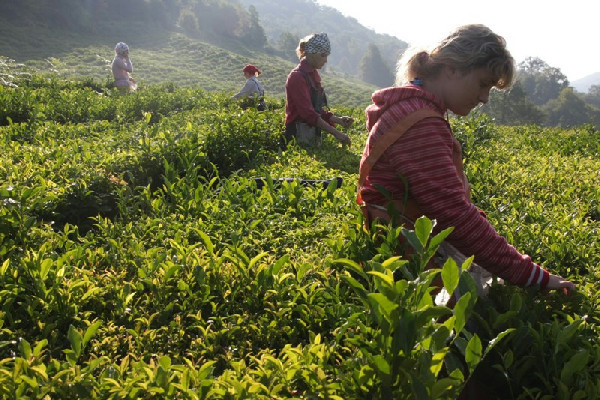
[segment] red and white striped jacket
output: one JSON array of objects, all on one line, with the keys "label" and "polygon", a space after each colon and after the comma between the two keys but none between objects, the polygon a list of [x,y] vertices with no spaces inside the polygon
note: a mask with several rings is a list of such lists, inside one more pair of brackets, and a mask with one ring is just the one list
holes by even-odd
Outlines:
[{"label": "red and white striped jacket", "polygon": [[[415,202],[424,215],[437,221],[436,230],[455,227],[447,241],[467,256],[474,255],[474,261],[482,267],[508,282],[521,286],[539,285],[545,288],[549,279],[549,273],[531,260],[529,256],[520,253],[495,231],[491,224],[468,199],[462,173],[455,163],[455,158],[460,156],[460,149],[447,122],[440,118],[427,118],[412,126],[404,135],[388,148],[372,168],[363,185],[360,193],[365,203],[386,206],[387,200],[375,185],[381,185],[391,194],[393,199],[402,200],[407,186],[409,198]],[[372,94],[373,104],[366,108],[367,126],[369,134],[361,162],[368,156],[371,146],[404,116],[419,109],[426,108],[445,114],[446,108],[442,101],[433,94],[417,86],[412,85],[404,87],[383,89]]]}]

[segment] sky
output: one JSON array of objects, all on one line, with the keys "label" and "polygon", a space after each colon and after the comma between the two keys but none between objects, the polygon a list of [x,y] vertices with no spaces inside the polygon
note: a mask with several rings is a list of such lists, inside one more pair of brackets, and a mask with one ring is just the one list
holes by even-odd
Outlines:
[{"label": "sky", "polygon": [[518,63],[529,57],[538,57],[552,67],[558,68],[572,82],[600,71],[600,50],[598,44],[600,40],[600,24],[598,3],[594,0],[551,1],[547,0],[507,0],[491,2],[484,0],[436,0],[410,2],[401,0],[316,0],[317,3],[335,8],[343,14],[354,18],[364,26],[378,33],[386,33],[406,42],[410,45],[419,47],[437,43],[457,27],[464,24],[477,23],[486,25],[506,40],[508,49]]}]

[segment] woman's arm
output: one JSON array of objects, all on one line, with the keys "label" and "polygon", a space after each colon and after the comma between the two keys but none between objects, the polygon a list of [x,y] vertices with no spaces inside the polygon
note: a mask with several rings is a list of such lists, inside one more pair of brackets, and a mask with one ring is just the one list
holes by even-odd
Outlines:
[{"label": "woman's arm", "polygon": [[256,85],[249,79],[248,79],[242,89],[236,94],[231,97],[238,99],[244,97],[252,97],[252,96],[256,90]]},{"label": "woman's arm", "polygon": [[350,127],[353,124],[354,120],[353,118],[348,116],[344,116],[340,117],[335,115],[332,115],[329,120],[329,122],[331,122],[335,124],[338,124],[346,128]]},{"label": "woman's arm", "polygon": [[132,73],[133,71],[132,63],[131,62],[129,57],[127,57],[124,61],[124,68],[127,72]]},{"label": "woman's arm", "polygon": [[475,255],[475,262],[508,282],[522,286],[539,285],[546,288],[550,280],[550,274],[532,261],[529,256],[521,254],[502,237],[496,231],[489,222],[468,199],[462,179],[453,162],[453,137],[445,122],[438,119],[427,119],[418,123],[406,132],[386,153],[395,169],[407,179],[410,196],[415,200],[425,215],[436,220],[440,229],[454,227],[453,231],[447,241],[466,255]]},{"label": "woman's arm", "polygon": [[117,56],[113,61],[113,63],[118,69],[123,70],[127,72],[132,73],[132,65],[129,59],[130,58],[124,59],[119,56]]},{"label": "woman's arm", "polygon": [[351,140],[348,135],[338,130],[333,126],[321,118],[319,116],[316,126],[329,133],[333,135],[336,139],[344,144],[349,145],[351,144]]}]

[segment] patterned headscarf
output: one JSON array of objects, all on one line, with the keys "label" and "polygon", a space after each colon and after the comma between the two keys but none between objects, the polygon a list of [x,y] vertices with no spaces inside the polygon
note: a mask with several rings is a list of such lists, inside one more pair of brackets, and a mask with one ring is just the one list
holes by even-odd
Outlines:
[{"label": "patterned headscarf", "polygon": [[331,49],[330,42],[326,33],[318,33],[312,35],[308,41],[305,47],[305,52],[311,54],[331,54]]},{"label": "patterned headscarf", "polygon": [[127,51],[129,50],[129,48],[127,44],[123,42],[118,42],[115,48],[115,52],[120,55],[121,55]]}]

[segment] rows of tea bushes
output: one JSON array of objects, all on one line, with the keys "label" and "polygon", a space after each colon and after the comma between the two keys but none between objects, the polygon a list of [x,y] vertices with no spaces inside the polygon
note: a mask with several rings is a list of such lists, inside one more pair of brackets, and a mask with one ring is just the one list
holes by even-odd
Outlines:
[{"label": "rows of tea bushes", "polygon": [[[499,399],[591,399],[600,397],[600,294],[594,285],[600,274],[599,218],[600,194],[600,134],[593,129],[553,130],[530,127],[504,128],[480,116],[452,121],[465,153],[466,171],[473,186],[473,198],[510,242],[550,269],[575,281],[579,290],[570,296],[496,284],[487,298],[479,298],[470,277],[450,261],[440,271],[423,268],[449,231],[431,237],[434,220],[420,219],[414,231],[381,226],[374,235],[363,229],[361,215],[354,202],[355,180],[365,135],[362,109],[337,109],[358,121],[349,131],[354,144],[344,148],[328,136],[320,149],[283,145],[283,104],[272,101],[268,111],[243,110],[223,94],[166,85],[148,87],[124,96],[99,84],[33,77],[27,85],[0,88],[0,149],[4,157],[0,169],[0,397],[9,399],[44,398],[133,399],[281,399],[285,398],[452,399],[486,389]],[[465,294],[452,309],[435,304],[432,281],[440,276],[448,292],[459,286]],[[410,262],[394,255],[398,236],[405,235],[417,253]],[[304,184],[299,179],[326,180],[341,177],[342,185]]]}]

